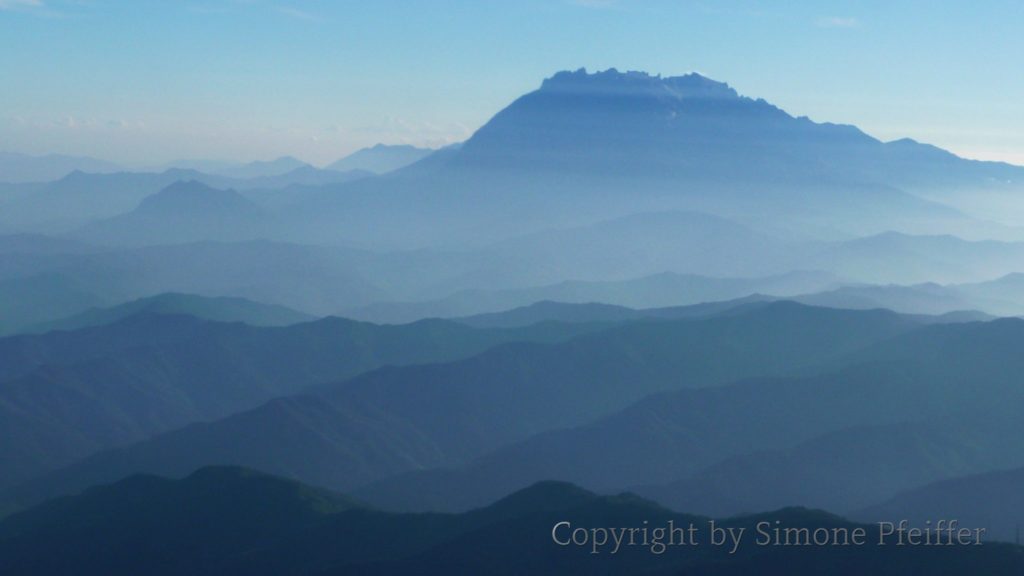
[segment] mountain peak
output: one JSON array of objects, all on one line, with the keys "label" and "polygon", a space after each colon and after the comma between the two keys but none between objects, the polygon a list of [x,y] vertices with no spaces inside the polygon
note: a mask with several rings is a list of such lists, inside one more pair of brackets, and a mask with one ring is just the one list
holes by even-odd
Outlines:
[{"label": "mountain peak", "polygon": [[554,92],[571,92],[606,93],[610,95],[643,94],[667,97],[675,99],[740,99],[739,94],[727,84],[713,80],[696,73],[692,73],[680,76],[664,77],[640,71],[629,71],[621,72],[613,68],[592,73],[583,68],[573,71],[561,71],[542,82],[541,91]]},{"label": "mountain peak", "polygon": [[504,497],[488,507],[478,510],[477,514],[485,514],[495,518],[512,518],[544,512],[561,511],[592,503],[602,498],[594,493],[567,482],[555,481],[541,481]]},{"label": "mountain peak", "polygon": [[432,154],[434,150],[412,146],[405,144],[391,145],[380,143],[368,148],[363,148],[343,158],[328,166],[327,169],[338,171],[360,170],[380,174],[386,173],[412,164]]},{"label": "mountain peak", "polygon": [[[559,72],[544,81],[539,89],[519,98],[495,116],[468,140],[454,162],[479,168],[546,170],[594,175],[633,176],[658,179],[679,176],[736,181],[738,174],[759,182],[770,179],[821,172],[822,145],[837,162],[859,145],[878,143],[862,134],[796,119],[766,101],[741,96],[728,85],[694,73],[681,76],[665,77],[634,71],[623,72],[613,69],[592,73],[583,69]],[[794,169],[792,158],[816,158]]]},{"label": "mountain peak", "polygon": [[229,211],[238,211],[255,214],[259,212],[257,206],[233,190],[225,190],[213,188],[195,180],[175,181],[155,194],[144,199],[137,208],[135,212],[144,213],[170,214],[177,213],[190,213],[210,211],[224,212]]},{"label": "mountain peak", "polygon": [[163,196],[190,196],[212,194],[226,191],[213,188],[197,180],[177,180],[162,189],[152,197]]}]

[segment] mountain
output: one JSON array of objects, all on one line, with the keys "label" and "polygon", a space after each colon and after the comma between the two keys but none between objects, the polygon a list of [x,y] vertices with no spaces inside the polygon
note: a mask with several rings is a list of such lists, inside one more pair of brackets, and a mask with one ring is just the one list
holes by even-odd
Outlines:
[{"label": "mountain", "polygon": [[633,309],[619,306],[596,303],[577,304],[545,301],[503,312],[489,313],[453,319],[461,323],[477,327],[506,327],[525,326],[542,322],[597,322],[610,323],[644,319],[659,319],[676,320],[690,318],[708,317],[724,313],[731,309],[738,308],[751,304],[774,301],[774,298],[760,295],[753,295],[746,298],[673,307],[642,309]]},{"label": "mountain", "polygon": [[[613,69],[592,74],[583,69],[560,72],[544,81],[540,89],[520,98],[484,126],[462,148],[458,162],[478,166],[591,171],[647,177],[653,174],[735,180],[787,180],[795,183],[806,178],[827,182],[842,178],[896,187],[958,182],[986,183],[991,178],[1021,177],[1024,169],[1006,164],[964,160],[938,148],[906,139],[885,144],[852,126],[813,122],[805,117],[794,117],[763,100],[743,97],[728,85],[696,74],[674,77],[653,76],[642,72],[619,72]],[[588,138],[578,139],[582,127]]]},{"label": "mountain", "polygon": [[965,283],[991,279],[1016,272],[1024,258],[1024,242],[980,241],[968,241],[951,235],[925,236],[888,232],[882,234],[831,244],[810,258],[808,265],[867,283],[882,283],[913,284],[930,282],[945,283]]},{"label": "mountain", "polygon": [[958,292],[953,286],[945,286],[933,283],[906,286],[902,285],[852,285],[818,293],[798,296],[792,299],[808,305],[852,309],[868,309],[883,308],[903,313],[918,314],[942,314],[982,307],[974,300]]},{"label": "mountain", "polygon": [[956,285],[956,290],[975,302],[977,307],[992,311],[992,313],[1004,315],[1024,315],[1024,302],[1021,297],[1024,292],[1024,273],[1013,273],[985,282]]},{"label": "mountain", "polygon": [[97,173],[109,173],[121,170],[118,166],[109,162],[92,158],[51,154],[43,156],[32,156],[24,154],[5,152],[0,152],[0,183],[47,182],[57,180],[66,176],[70,173],[77,171]]},{"label": "mountain", "polygon": [[913,526],[925,526],[925,521],[940,518],[958,519],[961,524],[987,527],[989,536],[994,540],[1013,541],[1021,537],[1019,532],[1024,516],[1024,493],[1020,490],[1024,482],[1024,468],[1017,468],[942,480],[912,489],[897,495],[888,500],[853,513],[854,517],[875,522],[887,519],[908,519]]},{"label": "mountain", "polygon": [[245,191],[258,199],[269,195],[268,190],[276,191],[293,186],[311,186],[349,182],[371,175],[360,171],[338,172],[330,170],[320,170],[307,165],[302,165],[283,173],[245,178],[238,178],[181,168],[171,168],[158,172],[104,172],[88,173],[76,170],[53,182],[6,185],[0,183],[0,204],[4,209],[0,216],[0,230],[17,233],[62,233],[98,219],[114,217],[134,209],[144,199],[177,182],[198,181],[210,187]]},{"label": "mountain", "polygon": [[[475,356],[447,363],[380,368],[352,379],[306,390],[304,395],[281,399],[210,423],[194,425],[122,449],[105,452],[37,480],[9,497],[24,503],[140,472],[179,476],[204,465],[229,462],[344,490],[410,471],[464,465],[503,446],[608,416],[653,393],[690,388],[713,387],[746,377],[812,372],[850,352],[921,326],[918,321],[883,311],[854,312],[813,308],[782,302],[757,304],[726,310],[718,315],[679,320],[644,320],[595,330],[579,324],[583,333],[567,341],[545,344],[520,341],[499,345]],[[610,446],[632,446],[630,459],[649,452],[635,449],[628,434]],[[503,484],[497,482],[461,491],[469,498]],[[532,474],[538,466],[517,467],[509,457],[513,483],[521,472]],[[576,464],[590,452],[585,450],[563,460]],[[542,324],[529,329],[550,333],[552,325]],[[726,393],[710,391],[703,394],[716,398]]]},{"label": "mountain", "polygon": [[[477,327],[514,327],[554,321],[560,322],[607,323],[623,322],[641,319],[676,319],[710,317],[750,304],[771,302],[783,299],[757,294],[743,298],[674,307],[636,309],[598,303],[576,304],[546,301],[502,312],[490,313],[452,319],[458,322]],[[956,323],[988,321],[997,318],[982,312],[952,309],[954,311],[942,311],[936,314],[918,314],[915,319],[923,323]],[[868,305],[852,301],[836,305],[815,304],[811,302],[817,295],[807,297],[789,298],[785,300],[821,307],[859,310],[888,309],[906,314],[914,311],[901,311],[890,306]]]},{"label": "mountain", "polygon": [[[555,228],[583,226],[639,213],[698,212],[725,218],[751,228],[768,227],[791,239],[834,240],[893,231],[915,234],[957,234],[972,238],[1024,238],[1019,229],[971,218],[950,207],[908,192],[904,188],[937,186],[936,171],[965,186],[1013,176],[1019,181],[1024,168],[964,160],[912,142],[884,143],[853,127],[817,122],[793,116],[767,102],[742,96],[725,84],[695,74],[664,78],[641,73],[610,70],[593,74],[582,71],[558,73],[493,116],[459,148],[440,152],[378,178],[327,187],[289,212],[291,240],[325,243],[355,243],[390,249],[480,245]],[[722,259],[744,256],[731,252]]]},{"label": "mountain", "polygon": [[[1023,236],[1018,230],[971,218],[945,205],[908,193],[904,188],[933,186],[940,171],[945,181],[969,184],[1020,178],[1021,167],[964,160],[914,142],[883,143],[850,126],[817,123],[787,113],[762,100],[742,96],[727,85],[695,74],[664,78],[641,73],[610,70],[593,74],[582,71],[557,73],[495,115],[460,147],[444,150],[378,177],[325,185],[279,215],[288,224],[277,239],[304,243],[361,245],[379,249],[475,246],[552,229],[587,225],[640,213],[695,212],[726,218],[746,227],[769,226],[794,238],[836,239],[895,230],[907,233],[955,233],[974,237]],[[4,222],[24,232],[63,229],[92,217],[109,217],[131,208],[116,210],[92,198],[95,205],[76,211],[55,203],[20,209]],[[306,166],[291,157],[217,175],[250,178],[284,174]],[[744,255],[730,252],[722,260]]]},{"label": "mountain", "polygon": [[976,320],[984,319],[985,315],[1006,316],[1019,316],[1024,314],[1024,275],[1014,273],[991,280],[982,282],[943,285],[932,282],[912,285],[865,285],[853,284],[821,292],[796,296],[791,299],[808,305],[856,309],[883,308],[910,314],[951,314],[974,310]]},{"label": "mountain", "polygon": [[[946,420],[852,427],[827,433],[787,449],[770,449],[729,458],[684,479],[659,486],[637,487],[636,492],[669,506],[691,505],[694,512],[719,516],[729,516],[754,510],[767,510],[796,503],[848,513],[906,490],[938,480],[1024,463],[1024,452],[1006,444],[1005,438],[1024,434],[1024,422],[1020,418],[1004,418],[987,421],[975,418],[962,422]],[[933,512],[949,519],[951,512],[935,507]],[[906,516],[890,516],[873,520],[902,520]]]},{"label": "mountain", "polygon": [[[560,482],[541,482],[479,509],[457,515],[387,513],[369,509],[345,497],[243,469],[220,467],[203,469],[179,481],[139,475],[68,498],[55,500],[0,522],[0,571],[44,576],[137,573],[158,575],[367,574],[609,574],[786,574],[791,576],[918,573],[1007,575],[1019,573],[1023,564],[1019,547],[997,544],[927,548],[897,546],[893,536],[881,538],[878,526],[858,525],[824,512],[792,508],[765,514],[718,521],[715,526],[750,535],[734,547],[710,541],[711,519],[676,513],[630,494],[603,496]],[[651,541],[620,546],[613,555],[611,545],[559,546],[553,540],[560,521],[574,527],[660,528],[693,527],[692,540],[661,549]],[[758,546],[753,535],[757,524],[842,533],[859,527],[864,530],[864,546],[798,547]],[[664,533],[656,537],[662,544],[669,542]]]},{"label": "mountain", "polygon": [[189,565],[202,562],[202,558],[240,555],[251,545],[282,537],[309,526],[328,515],[356,507],[353,501],[336,494],[246,470],[221,467],[203,469],[182,480],[138,476],[92,490],[78,497],[50,502],[27,514],[8,519],[0,525],[1,557],[7,573],[21,573],[22,569],[13,567],[18,555],[10,547],[25,534],[46,535],[55,542],[77,535],[75,557],[90,547],[104,543],[113,544],[122,551],[92,559],[64,557],[42,568],[37,557],[33,573],[60,573],[71,569],[82,574],[108,572],[117,564],[102,565],[118,557],[131,558],[141,566],[151,566],[147,573],[165,573],[167,566],[163,557],[170,546],[175,550],[177,570],[187,570]]},{"label": "mountain", "polygon": [[96,308],[70,317],[36,326],[30,332],[46,332],[54,330],[71,330],[111,324],[138,313],[185,315],[220,322],[241,322],[255,326],[281,326],[313,320],[311,316],[280,306],[262,304],[241,298],[220,297],[214,298],[178,293],[166,293],[150,297],[143,298],[108,308]]},{"label": "mountain", "polygon": [[0,339],[0,357],[5,359],[0,397],[0,457],[6,464],[0,472],[0,485],[10,486],[101,450],[124,445],[195,422],[214,420],[317,384],[342,380],[379,367],[463,359],[505,342],[557,342],[594,329],[583,325],[552,325],[511,330],[474,329],[454,322],[432,321],[403,326],[380,326],[333,318],[283,327],[265,328],[143,311],[108,325],[73,331]]},{"label": "mountain", "polygon": [[[794,504],[799,497],[840,511],[858,508],[919,484],[945,477],[1024,464],[1024,451],[1007,439],[1018,437],[1024,424],[1014,407],[1023,393],[1014,377],[1020,363],[1015,344],[1024,338],[1024,322],[1012,318],[981,323],[936,324],[882,340],[834,360],[813,376],[773,378],[758,377],[720,387],[666,391],[580,426],[548,431],[486,453],[467,464],[406,473],[355,491],[359,497],[382,506],[410,510],[461,510],[544,478],[561,478],[596,490],[613,490],[642,485],[664,485],[644,492],[670,505],[688,504],[697,510],[728,514]],[[790,341],[793,331],[760,327]],[[792,304],[781,303],[763,308],[777,313]],[[830,328],[817,334],[835,336]]]},{"label": "mountain", "polygon": [[11,235],[0,235],[0,254],[8,255],[12,254],[53,255],[77,255],[99,252],[101,248],[69,239],[33,234],[13,234]]},{"label": "mountain", "polygon": [[312,186],[342,183],[372,176],[372,172],[357,169],[342,171],[327,169],[319,169],[306,165],[282,174],[250,178],[240,181],[240,188],[247,189],[278,189],[293,186]]},{"label": "mountain", "polygon": [[803,247],[714,215],[690,211],[663,211],[633,214],[589,225],[536,233],[503,241],[480,250],[483,257],[491,266],[480,271],[504,286],[545,284],[562,281],[567,278],[623,280],[669,271],[676,271],[714,277],[763,276],[788,272],[798,266]]},{"label": "mountain", "polygon": [[[129,247],[102,247],[86,248],[55,252],[32,245],[11,245],[9,250],[0,251],[0,281],[24,282],[34,277],[53,276],[62,278],[88,293],[97,295],[98,301],[53,316],[32,318],[32,324],[60,319],[96,306],[108,306],[165,292],[187,293],[210,297],[231,296],[284,306],[318,316],[326,316],[339,310],[393,297],[389,292],[369,281],[363,274],[369,272],[367,263],[379,261],[378,256],[358,250],[258,241],[240,242],[204,242],[159,246]],[[401,278],[410,278],[409,269],[398,263],[383,262],[385,269],[394,269]],[[31,313],[32,307],[23,306],[11,309]],[[413,289],[419,286],[410,280],[408,286]]]},{"label": "mountain", "polygon": [[793,296],[835,288],[843,283],[841,279],[828,273],[799,271],[774,276],[755,278],[726,278],[667,272],[620,281],[564,281],[553,284],[519,289],[462,290],[438,300],[417,302],[382,302],[344,311],[346,316],[378,322],[406,322],[429,317],[458,318],[505,311],[544,301],[554,301],[571,304],[596,303],[642,309],[691,305],[704,302],[723,301],[747,297],[753,294],[764,294],[782,297]]},{"label": "mountain", "polygon": [[56,273],[44,273],[20,278],[0,280],[0,336],[19,332],[29,326],[58,319],[85,309],[108,304],[107,299],[76,280]]},{"label": "mountain", "polygon": [[220,175],[240,179],[248,179],[278,176],[310,166],[308,164],[290,156],[285,156],[276,159],[265,161],[255,161],[245,164],[228,166],[216,171]]},{"label": "mountain", "polygon": [[505,327],[526,326],[548,321],[569,322],[621,322],[649,317],[641,311],[620,306],[598,303],[573,304],[550,301],[541,301],[533,304],[501,312],[487,313],[454,319],[461,323],[477,327]]},{"label": "mountain", "polygon": [[233,190],[218,190],[195,181],[175,183],[146,198],[131,212],[105,220],[95,222],[76,232],[76,236],[101,244],[130,245],[176,244],[211,240],[218,241],[247,240],[267,237],[273,225],[273,219],[254,203]]},{"label": "mountain", "polygon": [[361,149],[329,165],[326,169],[340,171],[358,170],[379,174],[387,173],[414,163],[435,152],[433,149],[419,148],[409,145],[392,145],[378,144],[372,147]]},{"label": "mountain", "polygon": [[[779,162],[780,158],[816,159],[820,163],[839,159],[832,154],[851,153],[878,143],[853,127],[811,123],[807,118],[796,119],[766,102],[743,97],[726,84],[695,74],[664,78],[640,72],[619,72],[613,69],[592,74],[582,69],[572,72],[560,72],[545,80],[539,89],[520,98],[499,113],[465,143],[456,162],[467,166],[522,170],[597,172],[608,175],[624,174],[646,178],[652,175],[695,174],[748,178],[752,175],[783,175],[794,168],[793,161]],[[807,172],[820,170],[818,165],[800,167]],[[731,171],[740,166],[748,166],[739,175]],[[820,151],[812,155],[807,152],[814,147]]]},{"label": "mountain", "polygon": [[31,189],[5,202],[0,220],[2,228],[13,232],[60,233],[66,232],[93,220],[112,217],[132,210],[146,197],[182,179],[194,179],[201,176],[196,172],[177,170],[170,170],[160,173],[140,173],[120,172],[108,174],[95,174],[75,171],[55,182],[33,185]]}]

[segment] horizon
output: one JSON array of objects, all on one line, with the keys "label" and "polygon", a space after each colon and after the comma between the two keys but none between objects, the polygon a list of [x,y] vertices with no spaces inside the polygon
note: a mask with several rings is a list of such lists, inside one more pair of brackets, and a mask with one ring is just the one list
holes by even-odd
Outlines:
[{"label": "horizon", "polygon": [[[1010,72],[1022,42],[1016,35],[1024,8],[1004,1],[982,12],[963,7],[936,9],[918,1],[892,6],[843,2],[822,6],[807,2],[776,8],[739,0],[710,7],[698,3],[638,2],[626,0],[539,0],[511,5],[478,5],[454,1],[428,6],[383,2],[372,6],[330,5],[312,1],[225,0],[198,5],[142,6],[119,2],[87,3],[54,0],[8,0],[0,3],[0,74],[20,81],[0,95],[3,151],[32,155],[56,154],[94,157],[126,166],[149,166],[190,159],[246,162],[292,156],[319,166],[378,143],[434,148],[466,140],[494,114],[559,70],[633,70],[666,76],[695,72],[730,85],[745,96],[765,99],[794,116],[808,116],[814,121],[854,125],[884,142],[909,137],[967,158],[1024,164],[1024,120],[1013,107],[1024,93],[1024,80]],[[503,45],[501,65],[487,59],[491,43]]]},{"label": "horizon", "polygon": [[[476,129],[464,139],[439,145],[427,143],[423,145],[412,144],[405,142],[377,142],[354,150],[342,156],[322,162],[314,162],[293,154],[286,154],[274,157],[231,160],[226,158],[193,157],[187,158],[176,158],[159,162],[141,163],[122,162],[118,160],[85,155],[50,153],[35,155],[16,151],[0,150],[0,154],[12,154],[33,157],[59,156],[78,157],[99,160],[113,164],[127,171],[143,171],[190,170],[202,172],[203,168],[190,165],[200,163],[235,165],[267,163],[286,160],[295,160],[324,170],[332,163],[362,151],[390,147],[411,147],[423,150],[436,151],[450,146],[459,145],[471,139]],[[545,77],[532,92],[540,89],[544,83],[559,75],[582,72],[588,76],[597,76],[612,73],[621,76],[639,75],[658,80],[665,80],[695,75],[733,89],[728,82],[706,76],[698,72],[688,72],[672,76],[640,70],[620,70],[613,68],[591,70],[584,67],[572,70],[568,69],[556,71]],[[958,154],[954,151],[942,148],[964,159],[1003,163],[1018,166],[1024,166],[1024,159],[1019,163],[1000,159],[974,158]],[[905,140],[930,145],[935,145],[929,142],[922,142],[907,136],[884,139],[865,132],[869,136],[885,143],[890,143]],[[844,124],[822,120],[810,119],[816,123],[850,126],[863,131],[861,127],[855,124]],[[757,96],[739,93],[738,97],[758,100]],[[782,109],[786,113],[792,117],[797,118],[806,116]],[[510,105],[518,96],[509,101]]]}]

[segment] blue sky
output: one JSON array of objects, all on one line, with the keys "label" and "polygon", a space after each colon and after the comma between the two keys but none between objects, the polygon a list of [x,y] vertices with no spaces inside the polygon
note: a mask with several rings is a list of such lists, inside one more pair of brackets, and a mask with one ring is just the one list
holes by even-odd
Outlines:
[{"label": "blue sky", "polygon": [[1024,3],[1017,1],[941,2],[907,1],[792,2],[615,0],[375,0],[366,2],[314,0],[111,1],[97,0],[0,0],[0,151],[82,154],[142,165],[184,158],[265,159],[287,154],[324,164],[360,147],[380,142],[435,146],[464,139],[501,108],[559,69],[631,69],[671,75],[695,71],[731,84],[745,95],[765,98],[792,113],[821,121],[853,123],[883,140],[909,136],[971,157],[1024,162]]}]

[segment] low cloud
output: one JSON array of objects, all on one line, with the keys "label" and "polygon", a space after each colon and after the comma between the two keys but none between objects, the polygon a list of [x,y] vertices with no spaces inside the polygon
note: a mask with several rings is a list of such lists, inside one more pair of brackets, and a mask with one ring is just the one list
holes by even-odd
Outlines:
[{"label": "low cloud", "polygon": [[0,0],[0,10],[21,10],[39,8],[43,8],[44,6],[42,0]]},{"label": "low cloud", "polygon": [[279,13],[297,20],[313,21],[320,20],[317,16],[313,14],[297,8],[289,6],[279,6],[275,8]]}]

